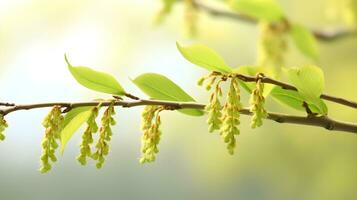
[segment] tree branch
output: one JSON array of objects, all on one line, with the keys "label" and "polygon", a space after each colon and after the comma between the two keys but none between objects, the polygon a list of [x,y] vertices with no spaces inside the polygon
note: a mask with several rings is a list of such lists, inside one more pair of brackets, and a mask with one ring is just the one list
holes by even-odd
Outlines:
[{"label": "tree branch", "polygon": [[[350,123],[346,122],[342,122],[331,119],[325,116],[296,116],[269,112],[267,119],[272,120],[279,123],[284,123],[304,125],[322,127],[328,130],[341,131],[349,132],[353,133],[357,133],[357,124]],[[6,115],[16,111],[23,110],[28,110],[40,108],[52,107],[56,105],[67,109],[71,109],[80,107],[91,106],[96,106],[100,104],[103,106],[109,106],[113,101],[106,101],[102,102],[94,101],[89,102],[76,102],[78,103],[58,102],[48,103],[32,104],[16,105],[12,107],[0,109],[0,114]],[[149,100],[139,99],[141,100],[125,101],[120,100],[115,102],[115,106],[120,106],[124,108],[129,108],[138,106],[153,105],[163,106],[168,107],[172,110],[183,109],[187,108],[194,109],[198,109],[203,110],[206,106],[203,104],[188,102],[175,102],[169,101]],[[240,113],[246,115],[252,115],[248,108],[243,108],[245,109],[240,110]]]},{"label": "tree branch", "polygon": [[[193,2],[197,9],[198,9],[207,13],[212,16],[226,18],[234,20],[248,23],[255,24],[259,21],[258,20],[252,17],[245,15],[237,13],[221,10],[208,6],[202,3],[195,0],[193,0]],[[326,42],[338,40],[344,38],[351,36],[357,36],[357,30],[339,29],[331,31],[323,30],[312,30],[312,32],[316,38],[317,39],[321,41],[326,41]]]},{"label": "tree branch", "polygon": [[11,103],[6,103],[0,102],[0,106],[15,106],[15,104]]},{"label": "tree branch", "polygon": [[[357,109],[357,102],[356,102],[339,97],[337,97],[325,94],[321,94],[320,98],[325,100],[329,101],[343,105]],[[264,76],[260,78],[263,83],[271,84],[282,87],[283,89],[297,91],[297,88],[293,86],[283,82]],[[250,76],[241,74],[235,74],[236,77],[245,82],[256,82],[258,78],[254,76]],[[219,75],[223,75],[222,73],[218,72],[212,72],[215,74]]]}]

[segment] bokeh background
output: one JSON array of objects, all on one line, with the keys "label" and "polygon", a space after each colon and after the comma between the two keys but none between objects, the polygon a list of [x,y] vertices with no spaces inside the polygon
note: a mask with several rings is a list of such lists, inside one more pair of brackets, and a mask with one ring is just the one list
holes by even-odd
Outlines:
[{"label": "bokeh background", "polygon": [[[0,199],[52,200],[67,199],[246,199],[334,200],[338,199],[351,200],[357,198],[357,135],[340,132],[330,132],[320,128],[282,124],[266,121],[263,127],[256,130],[249,129],[249,118],[243,117],[236,155],[230,156],[226,151],[225,146],[218,134],[208,134],[204,117],[197,118],[186,116],[176,112],[163,113],[162,138],[158,159],[154,164],[141,165],[137,162],[140,155],[140,112],[142,108],[124,109],[118,108],[116,118],[118,122],[115,128],[110,153],[103,169],[97,170],[92,162],[86,167],[80,166],[75,159],[79,150],[80,134],[76,134],[67,146],[65,153],[54,166],[50,173],[43,175],[38,172],[43,132],[41,122],[48,109],[14,112],[6,118],[10,126],[6,132],[7,139],[0,144]],[[77,1],[65,0],[57,1],[35,0],[0,0],[0,101],[22,103],[61,101],[79,101],[110,97],[105,95],[89,91],[75,82],[66,67],[63,56],[66,52],[74,65],[82,65],[109,72],[116,76],[127,90],[134,94],[145,97],[129,80],[142,73],[155,72],[163,74],[172,79],[201,102],[206,102],[208,96],[204,90],[195,85],[196,80],[206,72],[183,59],[176,49],[175,42],[179,41],[184,44],[203,43],[215,49],[233,66],[256,63],[258,26],[220,18],[215,18],[204,13],[199,13],[198,35],[192,39],[186,32],[182,5],[178,5],[159,27],[153,23],[162,2],[158,0],[131,0]],[[356,86],[357,82],[357,38],[347,38],[340,41],[319,43],[321,58],[318,64],[325,71],[326,93],[357,100]],[[314,28],[347,26],[342,20],[329,18],[326,14],[327,0],[279,0],[290,19]],[[334,104],[328,103],[330,115],[338,119],[357,122],[357,111]],[[287,57],[287,66],[295,66],[312,62],[302,57],[292,46]],[[269,110],[290,113],[297,112],[268,99]],[[221,3],[206,0],[207,4],[224,8]]]}]

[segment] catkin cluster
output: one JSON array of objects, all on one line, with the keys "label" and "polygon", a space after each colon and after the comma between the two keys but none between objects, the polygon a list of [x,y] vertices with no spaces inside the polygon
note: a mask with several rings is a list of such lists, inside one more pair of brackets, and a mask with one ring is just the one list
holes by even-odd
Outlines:
[{"label": "catkin cluster", "polygon": [[[240,89],[238,75],[233,73],[231,74],[223,74],[215,72],[198,80],[198,85],[202,86],[205,83],[206,90],[210,90],[214,86],[215,88],[210,97],[209,102],[206,106],[205,109],[208,115],[207,121],[209,128],[209,132],[219,130],[221,136],[227,145],[227,149],[230,154],[234,154],[234,150],[236,146],[236,136],[240,134],[239,126],[240,122],[240,111],[243,109],[240,100]],[[264,85],[261,80],[263,74],[258,74],[257,78],[256,87],[253,91],[250,98],[250,110],[253,114],[251,123],[251,127],[254,128],[258,127],[262,125],[262,119],[267,118],[267,113],[264,107],[265,100],[263,95],[264,89]],[[223,107],[221,106],[220,99],[222,96],[222,90],[220,84],[225,81],[230,81],[229,89]]]},{"label": "catkin cluster", "polygon": [[140,159],[140,163],[147,163],[155,161],[156,157],[156,155],[159,151],[158,149],[158,145],[160,141],[161,132],[159,129],[161,122],[159,113],[163,110],[163,108],[159,106],[146,106],[143,111],[141,116],[142,120],[141,131],[142,129],[143,133],[141,140],[142,145],[141,148],[142,155]]},{"label": "catkin cluster", "polygon": [[[91,158],[97,161],[96,166],[97,168],[101,168],[103,165],[105,160],[105,156],[109,154],[109,144],[108,144],[111,139],[112,133],[111,126],[115,125],[115,121],[112,115],[115,115],[114,106],[114,100],[108,107],[105,111],[101,120],[101,127],[99,133],[98,140],[95,146],[96,150],[93,154],[91,146],[93,143],[93,134],[98,132],[98,126],[96,120],[100,107],[100,105],[92,108],[90,115],[86,121],[87,127],[84,132],[82,136],[82,141],[80,147],[80,152],[77,158],[78,162],[84,166],[87,162],[87,158]],[[48,114],[43,121],[43,125],[46,129],[44,138],[42,144],[42,154],[41,158],[42,166],[40,170],[43,174],[51,170],[51,165],[50,161],[54,163],[57,159],[55,155],[55,152],[58,147],[57,140],[60,140],[60,134],[62,129],[63,123],[63,118],[60,106],[54,106]]]},{"label": "catkin cluster", "polygon": [[258,44],[258,58],[257,65],[267,67],[273,70],[275,74],[280,75],[281,68],[284,64],[284,57],[287,50],[286,27],[285,23],[278,23],[273,25],[269,23],[262,22],[260,25],[260,38]]},{"label": "catkin cluster", "polygon": [[114,126],[116,123],[113,117],[115,115],[114,104],[113,102],[105,111],[102,117],[101,122],[101,126],[99,132],[99,137],[97,142],[95,146],[96,148],[95,154],[94,152],[91,157],[95,160],[97,161],[96,166],[98,169],[102,168],[103,164],[104,164],[105,158],[109,153],[109,143],[111,139],[112,135],[112,131],[111,126]]},{"label": "catkin cluster", "polygon": [[[203,83],[207,81],[206,87],[207,91],[211,89],[214,84],[215,88],[210,97],[210,100],[205,109],[208,114],[207,122],[209,126],[209,132],[212,132],[218,129],[225,143],[227,143],[227,148],[229,153],[233,155],[236,142],[235,135],[239,134],[238,126],[240,122],[239,118],[240,114],[239,113],[241,108],[240,97],[240,91],[237,77],[224,75],[218,80],[219,77],[213,73],[207,77],[201,78],[198,82],[199,85],[203,85]],[[222,95],[222,90],[220,86],[220,82],[230,80],[230,88],[227,95],[223,108],[220,102],[220,98]]]},{"label": "catkin cluster", "polygon": [[61,124],[63,120],[63,117],[61,111],[61,107],[59,106],[54,106],[50,112],[48,114],[43,121],[42,125],[45,127],[45,135],[42,142],[42,152],[41,159],[42,165],[40,169],[41,173],[45,173],[49,171],[51,169],[51,165],[50,161],[54,162],[58,160],[57,159],[55,155],[55,152],[58,147],[58,143],[57,142],[60,138]]},{"label": "catkin cluster", "polygon": [[8,126],[7,122],[5,121],[7,120],[5,120],[3,115],[0,115],[0,139],[2,142],[5,138],[4,131]]},{"label": "catkin cluster", "polygon": [[251,123],[251,127],[254,128],[259,127],[263,124],[261,120],[267,117],[267,113],[264,107],[265,101],[265,99],[263,95],[264,89],[264,85],[261,81],[261,80],[258,75],[257,83],[256,81],[256,87],[253,91],[250,98],[250,110],[253,114]]},{"label": "catkin cluster", "polygon": [[229,91],[227,95],[227,99],[225,103],[223,108],[222,125],[220,129],[220,133],[223,138],[225,143],[227,143],[227,147],[228,151],[231,155],[234,154],[234,150],[236,145],[236,141],[235,136],[240,134],[240,130],[239,132],[238,126],[240,123],[240,114],[239,112],[242,107],[240,101],[240,91],[238,81],[238,79],[234,77],[231,80]]},{"label": "catkin cluster", "polygon": [[87,121],[87,127],[85,131],[82,136],[82,141],[80,147],[80,153],[78,157],[77,158],[78,162],[83,165],[86,165],[87,162],[87,158],[90,158],[92,155],[91,149],[91,145],[93,142],[93,134],[97,132],[98,130],[98,126],[96,122],[96,117],[98,116],[99,108],[100,107],[94,107],[91,112],[91,114]]}]

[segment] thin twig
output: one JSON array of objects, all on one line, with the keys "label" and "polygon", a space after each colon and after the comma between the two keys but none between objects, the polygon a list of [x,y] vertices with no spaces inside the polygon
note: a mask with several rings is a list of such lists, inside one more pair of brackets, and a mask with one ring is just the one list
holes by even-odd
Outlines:
[{"label": "thin twig", "polygon": [[[328,130],[341,131],[349,132],[353,133],[357,133],[357,124],[350,123],[346,122],[342,122],[331,119],[325,116],[296,116],[269,112],[267,118],[276,122],[280,123],[284,123],[304,125],[322,127]],[[128,108],[132,107],[150,105],[158,105],[168,107],[172,110],[179,109],[199,109],[201,110],[205,108],[204,104],[195,103],[191,102],[174,102],[170,101],[148,100],[140,99],[142,100],[126,101],[116,101],[114,106],[120,106],[124,108]],[[0,113],[4,115],[17,111],[22,110],[28,110],[32,109],[41,108],[51,107],[57,105],[66,108],[66,109],[71,108],[71,109],[80,107],[91,106],[97,106],[99,103],[102,106],[107,106],[111,105],[112,101],[99,102],[95,101],[89,102],[80,102],[76,103],[58,102],[49,103],[31,104],[17,105],[13,107],[4,109],[0,109]],[[240,111],[241,114],[248,115],[252,114],[247,107]]]},{"label": "thin twig", "polygon": [[[354,108],[356,109],[357,107],[357,102],[356,102],[339,97],[337,97],[325,94],[321,94],[320,98],[325,100],[329,101],[343,105]],[[263,83],[273,84],[274,85],[282,87],[283,89],[297,91],[297,88],[293,86],[283,82],[264,76],[260,78]],[[245,82],[255,82],[257,81],[257,77],[240,74],[235,74],[236,77]],[[212,72],[218,75],[221,75],[221,73],[219,72]]]},{"label": "thin twig", "polygon": [[7,106],[5,107],[15,106],[15,104],[11,103],[4,102],[0,102],[0,106]]},{"label": "thin twig", "polygon": [[[253,24],[257,24],[258,20],[252,17],[246,15],[233,12],[226,11],[214,8],[197,1],[193,1],[196,7],[196,8],[209,14],[213,16],[218,17],[226,18],[238,21],[245,22]],[[333,41],[351,36],[357,36],[357,30],[339,29],[338,29],[331,31],[324,30],[320,30],[314,29],[316,30],[312,30],[312,32],[317,39],[321,41]]]}]

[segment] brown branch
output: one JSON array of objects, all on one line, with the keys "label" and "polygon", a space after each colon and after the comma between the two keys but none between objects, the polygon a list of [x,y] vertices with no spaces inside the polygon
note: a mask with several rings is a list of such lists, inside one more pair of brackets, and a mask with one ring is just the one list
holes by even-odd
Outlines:
[{"label": "brown branch", "polygon": [[[357,133],[357,124],[350,123],[337,121],[329,118],[325,116],[296,116],[269,112],[267,118],[276,122],[280,123],[284,123],[304,125],[322,127],[328,130],[341,131],[349,132],[353,133]],[[164,106],[173,110],[189,108],[192,109],[199,109],[201,110],[205,108],[204,104],[195,103],[191,102],[174,102],[170,101],[148,100],[140,99],[142,100],[126,101],[116,101],[114,106],[120,106],[124,108],[128,108],[132,107],[150,105],[157,105]],[[48,103],[32,104],[16,105],[10,108],[0,109],[0,113],[4,115],[17,111],[22,110],[27,110],[41,108],[51,107],[57,105],[62,107],[66,109],[71,109],[80,107],[91,106],[97,106],[99,103],[102,106],[108,106],[113,102],[111,101],[100,102],[94,101],[89,102],[84,102],[72,103],[60,102]],[[250,115],[252,114],[247,108],[243,108],[240,112],[245,115]]]},{"label": "brown branch", "polygon": [[328,31],[314,30],[313,32],[316,38],[322,41],[333,41],[349,37],[356,37],[357,35],[357,30],[340,29],[338,30]]},{"label": "brown branch", "polygon": [[[337,97],[325,94],[321,94],[320,98],[325,100],[343,105],[354,108],[356,109],[357,107],[357,102],[356,102],[339,97]],[[283,89],[297,91],[297,88],[293,86],[283,82],[264,76],[259,78],[264,83],[272,84],[278,86],[282,87]],[[236,77],[245,82],[255,82],[257,81],[257,77],[240,74],[235,74]],[[218,72],[213,72],[213,74],[220,75],[222,75],[222,73]]]},{"label": "brown branch", "polygon": [[[205,12],[212,16],[231,19],[234,20],[248,23],[255,24],[259,21],[258,20],[252,17],[246,15],[233,12],[226,11],[214,8],[206,5],[200,2],[194,0],[193,2],[197,9]],[[339,29],[337,29],[332,31],[322,30],[312,30],[312,32],[316,38],[317,39],[321,41],[333,41],[351,36],[357,36],[357,30]]]},{"label": "brown branch", "polygon": [[7,106],[5,107],[15,106],[15,104],[11,103],[4,102],[0,102],[0,106]]}]

